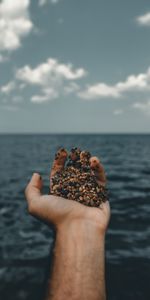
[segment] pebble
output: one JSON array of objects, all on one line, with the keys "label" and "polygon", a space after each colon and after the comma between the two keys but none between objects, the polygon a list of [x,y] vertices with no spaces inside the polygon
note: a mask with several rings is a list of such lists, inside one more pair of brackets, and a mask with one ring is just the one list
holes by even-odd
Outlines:
[{"label": "pebble", "polygon": [[[52,186],[50,189],[50,194],[60,196],[68,199],[77,201],[87,206],[100,207],[100,204],[108,199],[108,193],[106,188],[101,185],[101,186],[97,184],[95,177],[91,172],[90,167],[89,160],[91,156],[90,152],[86,151],[82,151],[76,147],[71,149],[66,165],[63,170],[56,173],[52,179]],[[58,156],[56,152],[55,159],[57,160]],[[59,149],[59,156],[60,158],[61,152]]]}]

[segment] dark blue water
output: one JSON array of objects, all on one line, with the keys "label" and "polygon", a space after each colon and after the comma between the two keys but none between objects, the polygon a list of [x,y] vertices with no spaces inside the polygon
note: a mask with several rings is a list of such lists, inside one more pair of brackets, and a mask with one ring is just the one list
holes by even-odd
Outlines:
[{"label": "dark blue water", "polygon": [[150,273],[150,135],[22,135],[1,135],[0,138],[0,296],[1,300],[9,299],[14,300],[22,299],[31,300],[37,299],[43,288],[43,283],[49,255],[53,240],[53,231],[27,214],[27,208],[24,196],[24,189],[33,172],[40,172],[44,180],[45,191],[48,191],[49,175],[50,168],[55,152],[59,146],[64,146],[69,149],[74,146],[79,146],[84,149],[88,149],[92,154],[100,157],[105,167],[108,178],[112,211],[112,217],[107,236],[106,247],[106,275],[108,300],[114,300],[135,299],[146,300],[150,299],[149,277]]}]

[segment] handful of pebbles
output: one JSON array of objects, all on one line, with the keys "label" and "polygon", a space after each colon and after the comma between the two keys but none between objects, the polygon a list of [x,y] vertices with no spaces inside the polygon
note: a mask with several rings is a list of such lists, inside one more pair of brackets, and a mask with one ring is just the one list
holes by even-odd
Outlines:
[{"label": "handful of pebbles", "polygon": [[[90,152],[86,151],[82,151],[78,148],[72,148],[70,152],[69,157],[66,150],[63,148],[56,153],[55,158],[54,164],[52,170],[54,170],[54,175],[51,176],[51,181],[50,194],[60,196],[67,199],[74,200],[88,206],[95,207],[100,207],[101,203],[108,200],[108,196],[107,189],[102,185],[97,183],[96,177],[92,171],[90,167],[90,160],[91,156]],[[64,167],[61,165],[64,164]]]}]

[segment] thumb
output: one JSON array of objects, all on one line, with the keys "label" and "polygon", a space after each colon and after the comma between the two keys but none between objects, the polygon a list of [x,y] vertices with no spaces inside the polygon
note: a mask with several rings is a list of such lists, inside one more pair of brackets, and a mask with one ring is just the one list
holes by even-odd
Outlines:
[{"label": "thumb", "polygon": [[40,175],[41,174],[35,173],[32,175],[32,177],[29,183],[32,187],[36,188],[40,191],[42,188],[43,184],[42,179]]},{"label": "thumb", "polygon": [[34,173],[32,176],[32,177],[25,190],[25,195],[28,205],[28,207],[29,213],[32,209],[32,203],[40,200],[39,199],[39,198],[41,194],[41,191],[43,184],[41,176],[37,173]]}]

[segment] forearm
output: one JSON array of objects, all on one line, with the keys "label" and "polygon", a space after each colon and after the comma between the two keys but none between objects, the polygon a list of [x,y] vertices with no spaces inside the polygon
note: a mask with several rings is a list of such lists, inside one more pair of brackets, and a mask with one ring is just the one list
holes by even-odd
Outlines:
[{"label": "forearm", "polygon": [[56,241],[54,252],[54,257],[52,275],[48,288],[47,300],[94,300],[106,300],[105,289],[105,264],[104,249],[105,237],[103,233],[101,233],[96,225],[87,221],[80,222],[76,221],[76,222],[70,224],[64,228],[62,228],[57,232]]}]

